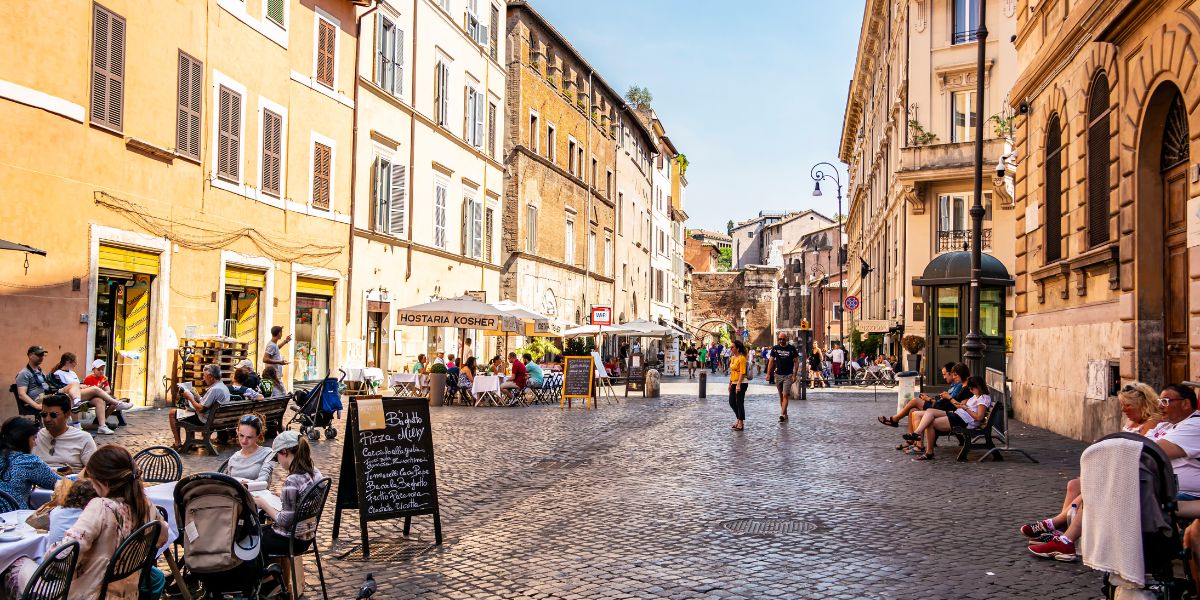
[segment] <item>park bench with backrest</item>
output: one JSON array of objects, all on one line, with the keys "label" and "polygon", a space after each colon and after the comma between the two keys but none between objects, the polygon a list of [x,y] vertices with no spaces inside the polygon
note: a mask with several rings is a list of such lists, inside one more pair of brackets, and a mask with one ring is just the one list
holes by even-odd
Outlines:
[{"label": "park bench with backrest", "polygon": [[[1000,412],[1004,410],[1002,401],[993,401],[992,405],[988,408],[982,420],[982,426],[974,429],[969,429],[963,426],[952,427],[950,433],[958,439],[961,447],[956,460],[963,462],[967,460],[970,449],[984,449],[989,450],[995,447],[995,443],[993,439],[993,430]],[[988,392],[993,398],[997,397],[996,391],[989,388]],[[993,453],[994,460],[1003,460],[999,453]]]},{"label": "park bench with backrest", "polygon": [[[234,401],[214,406],[211,410],[213,411],[204,424],[191,424],[183,422],[178,423],[186,434],[181,452],[188,452],[194,444],[203,444],[211,454],[216,455],[217,453],[212,443],[212,433],[235,431],[242,415],[252,412],[262,414],[265,419],[267,432],[283,430],[282,420],[291,399],[291,395],[281,397],[256,401],[241,400],[240,396],[234,396]],[[199,438],[195,437],[198,432]]]}]

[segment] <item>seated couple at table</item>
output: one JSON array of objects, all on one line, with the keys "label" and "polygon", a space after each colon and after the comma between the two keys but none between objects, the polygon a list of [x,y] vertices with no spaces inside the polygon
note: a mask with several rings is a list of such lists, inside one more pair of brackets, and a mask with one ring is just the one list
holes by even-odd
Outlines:
[{"label": "seated couple at table", "polygon": [[508,359],[511,364],[511,374],[501,386],[501,390],[521,390],[527,388],[541,387],[544,382],[544,373],[538,364],[533,362],[531,354],[525,353],[520,360],[515,352],[508,353]]},{"label": "seated couple at table", "polygon": [[[168,540],[168,525],[147,497],[140,475],[129,452],[120,446],[110,444],[101,447],[92,454],[86,465],[87,479],[95,494],[77,514],[70,510],[58,508],[51,512],[52,530],[63,530],[61,540],[54,542],[45,554],[49,556],[58,545],[74,542],[79,543],[79,557],[71,585],[71,598],[94,598],[98,595],[106,569],[117,547],[136,529],[146,523],[157,520],[162,524],[156,544],[161,547]],[[161,593],[165,579],[161,571],[152,567],[150,576],[143,581],[139,574],[109,584],[107,597],[116,600],[133,600],[139,597],[139,587],[155,598]],[[18,598],[39,565],[32,557],[20,557],[0,575],[0,594],[8,598]],[[4,447],[0,463],[8,463],[16,451],[8,448],[12,441],[3,434]],[[66,494],[69,502],[74,494],[76,504],[89,494],[82,488],[77,495],[73,489]]]}]

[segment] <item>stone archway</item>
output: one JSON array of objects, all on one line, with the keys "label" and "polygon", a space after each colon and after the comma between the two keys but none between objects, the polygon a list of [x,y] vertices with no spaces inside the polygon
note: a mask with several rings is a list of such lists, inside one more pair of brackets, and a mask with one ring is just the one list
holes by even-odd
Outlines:
[{"label": "stone archway", "polygon": [[1189,272],[1187,245],[1187,200],[1189,196],[1187,177],[1190,149],[1188,116],[1182,94],[1175,84],[1168,81],[1157,86],[1146,105],[1139,131],[1137,151],[1135,217],[1137,320],[1137,377],[1159,390],[1166,383],[1175,383],[1188,378],[1189,336],[1188,330]]}]

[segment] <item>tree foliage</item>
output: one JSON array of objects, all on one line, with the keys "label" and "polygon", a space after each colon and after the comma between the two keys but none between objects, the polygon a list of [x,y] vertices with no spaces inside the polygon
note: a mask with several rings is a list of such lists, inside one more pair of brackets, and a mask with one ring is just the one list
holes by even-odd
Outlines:
[{"label": "tree foliage", "polygon": [[542,337],[531,337],[525,346],[514,350],[520,355],[529,353],[535,362],[539,362],[548,355],[561,355],[562,351],[548,338]]},{"label": "tree foliage", "polygon": [[650,106],[654,97],[648,88],[632,85],[628,90],[625,97],[628,102],[639,108]]},{"label": "tree foliage", "polygon": [[728,271],[732,270],[732,248],[720,248],[720,257],[718,260],[718,269],[722,271]]},{"label": "tree foliage", "polygon": [[689,162],[685,154],[681,153],[677,156],[676,160],[679,166],[679,171],[681,176],[685,176],[688,168]]}]

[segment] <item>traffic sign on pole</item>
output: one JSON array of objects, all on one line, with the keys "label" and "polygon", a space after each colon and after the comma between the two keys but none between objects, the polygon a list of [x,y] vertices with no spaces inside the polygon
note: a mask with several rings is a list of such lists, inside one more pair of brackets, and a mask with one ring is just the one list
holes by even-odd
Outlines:
[{"label": "traffic sign on pole", "polygon": [[859,308],[860,304],[860,299],[856,296],[852,295],[846,297],[844,303],[844,308],[849,311],[855,311]]}]

